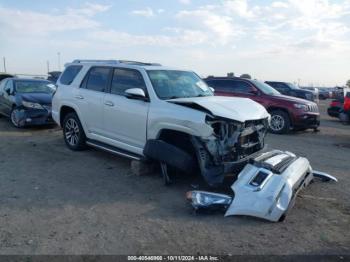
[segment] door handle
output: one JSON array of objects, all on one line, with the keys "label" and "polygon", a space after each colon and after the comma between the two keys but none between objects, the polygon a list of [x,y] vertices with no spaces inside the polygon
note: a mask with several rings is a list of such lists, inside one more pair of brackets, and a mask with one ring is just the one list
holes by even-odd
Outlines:
[{"label": "door handle", "polygon": [[105,104],[105,105],[113,107],[114,105],[114,103],[110,101],[106,101]]},{"label": "door handle", "polygon": [[80,95],[76,95],[75,98],[78,99],[84,99],[84,97]]}]

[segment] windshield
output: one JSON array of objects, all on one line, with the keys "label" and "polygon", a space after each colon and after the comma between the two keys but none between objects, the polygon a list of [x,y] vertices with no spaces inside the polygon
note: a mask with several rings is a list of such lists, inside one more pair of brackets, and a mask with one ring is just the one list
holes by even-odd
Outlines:
[{"label": "windshield", "polygon": [[16,80],[15,83],[15,90],[19,93],[31,93],[36,92],[52,94],[54,92],[54,88],[52,88],[52,84],[50,82],[46,81],[42,81],[24,80]]},{"label": "windshield", "polygon": [[251,80],[259,89],[261,91],[265,94],[270,95],[278,95],[281,93],[279,92],[275,89],[269,85],[259,81],[255,80]]},{"label": "windshield", "polygon": [[291,83],[285,83],[292,89],[301,89],[295,85]]},{"label": "windshield", "polygon": [[213,93],[203,80],[194,73],[188,71],[166,70],[150,70],[146,72],[149,73],[148,74],[154,89],[158,97],[163,100],[179,98],[195,97],[208,96],[213,96]]}]

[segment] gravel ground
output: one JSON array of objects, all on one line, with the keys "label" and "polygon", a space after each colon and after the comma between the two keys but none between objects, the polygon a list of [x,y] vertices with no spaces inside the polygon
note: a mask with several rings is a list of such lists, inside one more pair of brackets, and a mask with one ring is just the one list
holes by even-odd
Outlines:
[{"label": "gravel ground", "polygon": [[190,187],[188,181],[181,181],[168,188],[163,186],[160,175],[136,176],[130,170],[129,160],[91,149],[83,152],[72,152],[67,149],[63,141],[61,131],[57,128],[14,129],[6,119],[0,118],[0,254],[209,254],[350,254],[350,189],[350,126],[345,126],[325,115],[325,102],[322,102],[322,124],[320,133],[302,132],[281,136],[268,134],[267,141],[269,148],[288,150],[308,158],[315,169],[330,173],[339,179],[339,183],[314,183],[300,194],[294,207],[284,223],[272,223],[249,217],[234,217],[224,218],[222,214],[204,215],[195,215],[185,201],[184,194]]}]

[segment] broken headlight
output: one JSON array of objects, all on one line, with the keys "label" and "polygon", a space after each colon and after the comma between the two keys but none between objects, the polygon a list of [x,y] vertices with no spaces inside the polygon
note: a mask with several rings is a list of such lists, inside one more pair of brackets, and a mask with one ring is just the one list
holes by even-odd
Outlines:
[{"label": "broken headlight", "polygon": [[40,109],[44,109],[40,104],[31,102],[23,101],[22,100],[22,105],[27,108]]},{"label": "broken headlight", "polygon": [[195,210],[206,209],[210,208],[211,209],[216,209],[220,210],[221,209],[225,210],[228,208],[232,201],[232,197],[228,195],[216,193],[207,192],[203,191],[190,191],[186,193],[186,197],[188,201],[190,201],[192,205]]}]

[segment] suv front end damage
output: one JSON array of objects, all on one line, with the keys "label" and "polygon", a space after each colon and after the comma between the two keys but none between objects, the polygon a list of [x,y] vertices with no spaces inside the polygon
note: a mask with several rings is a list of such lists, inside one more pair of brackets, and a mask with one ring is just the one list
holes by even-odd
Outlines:
[{"label": "suv front end damage", "polygon": [[205,138],[197,137],[192,137],[192,142],[196,150],[199,165],[201,173],[208,184],[214,186],[221,184],[223,181],[225,174],[240,170],[247,161],[264,148],[264,140],[268,127],[268,118],[264,119],[251,121],[247,121],[243,123],[227,119],[208,116],[207,119],[207,124],[213,128],[213,134],[210,136]]}]

